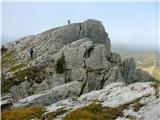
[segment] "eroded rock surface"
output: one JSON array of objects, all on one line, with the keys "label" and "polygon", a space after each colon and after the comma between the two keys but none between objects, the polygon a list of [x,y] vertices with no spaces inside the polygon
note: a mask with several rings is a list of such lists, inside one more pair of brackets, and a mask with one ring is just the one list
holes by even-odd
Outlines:
[{"label": "eroded rock surface", "polygon": [[[60,85],[75,81],[80,83],[81,85],[80,91],[79,95],[89,92],[93,90],[97,90],[101,89],[110,84],[116,82],[121,82],[129,84],[136,82],[143,81],[152,81],[155,79],[145,72],[141,70],[136,70],[135,62],[133,58],[122,60],[118,53],[112,53],[110,50],[111,46],[110,41],[108,34],[105,30],[101,22],[93,19],[89,19],[81,23],[75,23],[55,28],[39,34],[37,35],[33,35],[22,38],[15,42],[6,45],[7,52],[2,56],[2,69],[4,73],[2,83],[5,89],[2,89],[2,93],[10,93],[17,100],[28,96],[33,94],[37,94],[43,91],[48,90]],[[34,51],[33,55],[33,59],[29,59],[28,50],[32,46]],[[33,70],[29,68],[34,68],[34,72]],[[17,76],[14,74],[19,73]],[[7,78],[6,75],[10,75]]]}]

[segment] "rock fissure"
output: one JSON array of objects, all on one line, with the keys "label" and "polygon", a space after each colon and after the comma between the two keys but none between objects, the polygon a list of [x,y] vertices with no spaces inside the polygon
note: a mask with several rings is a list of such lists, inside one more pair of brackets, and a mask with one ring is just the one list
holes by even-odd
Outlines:
[{"label": "rock fissure", "polygon": [[84,63],[84,67],[86,70],[86,78],[84,82],[83,84],[82,82],[82,87],[80,93],[79,97],[80,96],[83,94],[84,90],[85,86],[86,87],[88,80],[88,69],[87,71],[86,66],[85,59],[83,59]]}]

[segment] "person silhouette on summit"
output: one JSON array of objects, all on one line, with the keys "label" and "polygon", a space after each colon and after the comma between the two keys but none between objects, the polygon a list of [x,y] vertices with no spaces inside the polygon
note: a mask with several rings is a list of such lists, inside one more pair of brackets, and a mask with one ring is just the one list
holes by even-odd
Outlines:
[{"label": "person silhouette on summit", "polygon": [[32,46],[29,50],[30,58],[33,58],[33,48]]},{"label": "person silhouette on summit", "polygon": [[70,24],[70,20],[68,20],[68,24]]}]

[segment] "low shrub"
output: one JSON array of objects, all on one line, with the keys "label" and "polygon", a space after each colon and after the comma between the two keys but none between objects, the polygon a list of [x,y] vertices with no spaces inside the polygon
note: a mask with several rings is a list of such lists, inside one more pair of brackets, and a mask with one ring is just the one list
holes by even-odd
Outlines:
[{"label": "low shrub", "polygon": [[65,56],[63,54],[62,57],[57,60],[56,65],[56,69],[55,69],[57,74],[61,74],[65,72],[66,68],[65,63],[66,65]]},{"label": "low shrub", "polygon": [[140,108],[144,106],[145,105],[139,102],[138,102],[134,104],[133,107],[135,112],[136,112],[140,110]]},{"label": "low shrub", "polygon": [[160,83],[153,83],[149,85],[155,89],[158,89],[160,87]]}]

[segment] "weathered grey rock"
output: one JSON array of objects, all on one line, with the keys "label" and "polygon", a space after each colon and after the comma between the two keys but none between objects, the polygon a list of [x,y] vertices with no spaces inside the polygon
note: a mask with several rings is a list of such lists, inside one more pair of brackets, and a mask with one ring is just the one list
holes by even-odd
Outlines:
[{"label": "weathered grey rock", "polygon": [[112,83],[117,82],[124,82],[122,75],[122,73],[120,71],[118,66],[114,66],[114,67],[110,69],[104,77],[105,81],[103,85],[103,87],[104,87]]},{"label": "weathered grey rock", "polygon": [[87,50],[91,47],[93,47],[93,42],[89,40],[91,39],[86,38],[85,39],[81,39],[72,43],[68,45],[64,51],[65,61],[66,59],[66,65],[68,69],[72,68],[72,66],[76,66],[83,67],[85,66],[84,59],[85,54]]},{"label": "weathered grey rock", "polygon": [[82,86],[80,82],[76,81],[72,82],[70,82],[70,83],[59,86],[56,87],[47,91],[41,92],[41,93],[30,96],[23,99],[22,99],[15,104],[16,107],[19,107],[33,105],[33,104],[46,105],[44,106],[48,105],[58,102],[59,100],[63,100],[70,97],[74,97],[75,95],[75,97],[79,96],[81,89]]},{"label": "weathered grey rock", "polygon": [[48,79],[48,84],[50,89],[57,86],[64,84],[65,84],[66,78],[65,79],[66,75],[64,74],[55,74],[57,73],[53,74],[49,80]]},{"label": "weathered grey rock", "polygon": [[85,21],[84,22],[81,26],[80,37],[81,38],[87,37],[93,40],[94,43],[104,44],[105,45],[107,50],[110,51],[110,41],[108,37],[108,35],[105,31],[105,29],[100,21],[98,21],[93,19],[89,19]]},{"label": "weathered grey rock", "polygon": [[89,92],[93,90],[100,89],[104,86],[102,85],[101,85],[104,78],[104,74],[99,74],[95,71],[93,72],[88,72],[88,76],[87,81],[88,87],[89,91],[88,89]]},{"label": "weathered grey rock", "polygon": [[[60,101],[51,105],[46,107],[49,113],[50,112],[55,112],[59,110],[59,109],[63,109],[67,111],[65,114],[58,116],[56,120],[61,119],[67,114],[76,109],[86,106],[96,100],[97,102],[101,104],[105,107],[114,107],[118,109],[116,110],[121,110],[117,108],[121,105],[129,105],[122,111],[123,115],[124,116],[118,115],[120,116],[117,116],[116,120],[128,120],[127,116],[131,116],[135,118],[133,119],[140,120],[158,120],[160,117],[159,115],[160,113],[159,109],[160,105],[160,99],[155,96],[154,90],[151,86],[151,84],[155,84],[156,83],[145,82],[132,84],[128,86],[127,87],[124,83],[118,82],[117,83],[113,83],[100,90],[96,90],[86,94],[82,95],[78,98],[73,101],[72,99],[68,99]],[[140,109],[136,110],[135,109],[136,107]],[[156,88],[160,90],[160,87]]]},{"label": "weathered grey rock", "polygon": [[121,59],[120,55],[119,54],[114,52],[115,53],[111,53],[111,56],[109,61],[113,63],[120,64],[122,62]]},{"label": "weathered grey rock", "polygon": [[133,83],[134,82],[134,78],[136,73],[136,66],[135,62],[133,58],[129,58],[125,60],[124,59],[123,66],[123,77],[126,83]]},{"label": "weathered grey rock", "polygon": [[45,56],[41,58],[42,59],[37,60],[37,64],[33,65],[39,69],[46,67],[49,63],[54,62],[54,58],[51,56]]},{"label": "weathered grey rock", "polygon": [[27,81],[25,81],[19,85],[14,85],[16,86],[11,87],[9,91],[12,93],[13,98],[17,100],[18,99],[23,98],[28,96],[28,91],[31,86],[31,83]]},{"label": "weathered grey rock", "polygon": [[16,47],[18,53],[20,53],[18,58],[22,60],[23,60],[27,61],[29,57],[28,52],[28,50],[29,48],[34,46],[34,55],[33,53],[34,58],[36,58],[43,55],[52,55],[54,54],[63,47],[79,39],[84,38],[90,38],[90,40],[94,43],[98,43],[104,44],[107,50],[110,51],[110,41],[106,32],[101,22],[96,20],[92,20],[90,19],[88,20],[87,20],[83,23],[75,23],[67,25],[66,25],[52,29],[34,36],[28,36],[24,38],[20,39],[20,43],[17,44]]},{"label": "weathered grey rock", "polygon": [[136,72],[136,74],[134,78],[134,82],[142,82],[155,81],[155,77],[154,79],[151,75],[150,76],[148,72],[147,74],[147,72],[140,69],[137,69]]},{"label": "weathered grey rock", "polygon": [[87,79],[87,72],[86,74],[87,70],[83,68],[72,68],[71,74],[71,78],[70,79],[75,81],[75,80],[79,81],[83,81]]},{"label": "weathered grey rock", "polygon": [[34,92],[34,93],[38,93],[42,91],[48,90],[49,88],[49,86],[45,80],[43,82],[39,84],[35,83],[34,83],[32,87]]},{"label": "weathered grey rock", "polygon": [[85,60],[86,68],[90,70],[94,70],[103,69],[107,68],[107,67],[109,63],[106,56],[109,54],[107,50],[106,50],[104,45],[102,44],[98,44],[100,45],[95,46],[93,50],[90,54],[90,57],[86,58]]},{"label": "weathered grey rock", "polygon": [[[34,81],[28,83],[26,82],[11,88],[11,92],[16,99],[22,98],[32,94],[38,93],[69,82],[78,81],[81,87],[77,89],[80,90],[76,93],[80,95],[89,92],[93,90],[101,89],[111,83],[116,82],[124,82],[129,84],[134,82],[141,81],[150,81],[150,76],[144,72],[136,69],[134,59],[127,59],[122,62],[120,55],[117,53],[111,53],[110,48],[111,47],[110,42],[108,35],[105,31],[104,27],[100,21],[90,19],[80,23],[75,23],[63,26],[53,29],[47,31],[34,36],[28,36],[21,39],[18,42],[8,46],[8,48],[15,50],[14,60],[18,60],[17,64],[20,63],[24,65],[23,69],[28,67],[28,68],[33,66],[39,69],[43,69],[47,74],[45,79],[42,83],[38,84],[33,82]],[[65,68],[64,73],[59,74],[56,70],[57,62],[62,56],[65,58]],[[49,98],[45,99],[41,98],[41,100],[34,102],[36,103],[43,102],[47,100],[51,102],[50,97],[53,101],[59,100],[59,98],[53,98],[49,93]],[[32,46],[34,51],[33,59],[29,59],[28,50]],[[66,89],[66,87],[62,87],[60,91],[64,92]],[[72,96],[72,92],[68,92],[69,96]],[[60,94],[61,99],[61,93],[57,93],[56,95]],[[10,69],[5,69],[6,71]],[[47,102],[43,104],[48,104]],[[11,51],[11,49],[8,50]]]}]

